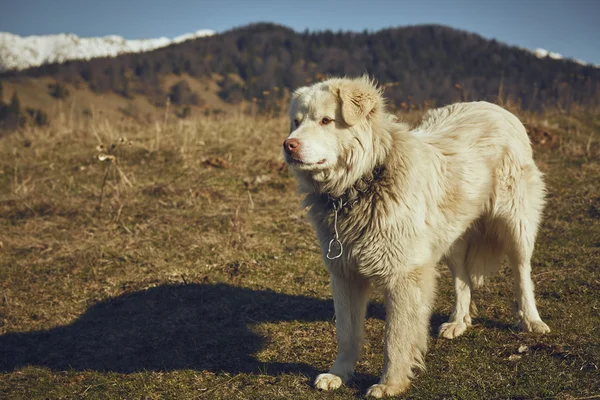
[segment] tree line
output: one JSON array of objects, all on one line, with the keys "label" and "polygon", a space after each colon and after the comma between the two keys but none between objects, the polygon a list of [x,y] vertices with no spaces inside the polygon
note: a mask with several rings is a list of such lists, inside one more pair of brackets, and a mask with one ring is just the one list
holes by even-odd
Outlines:
[{"label": "tree line", "polygon": [[386,96],[393,107],[410,108],[432,105],[438,106],[462,100],[512,101],[525,109],[538,110],[547,106],[569,107],[574,104],[600,105],[600,69],[565,60],[539,58],[530,52],[473,34],[442,26],[429,25],[387,29],[375,32],[297,32],[282,26],[260,23],[234,29],[222,34],[193,40],[145,53],[45,65],[24,71],[5,73],[0,79],[24,76],[51,76],[59,82],[88,85],[91,90],[101,93],[111,91],[126,97],[146,96],[156,105],[163,105],[167,98],[181,105],[201,104],[204,100],[201,92],[192,92],[183,80],[169,89],[163,89],[162,78],[168,74],[187,75],[197,78],[219,76],[219,96],[231,104],[252,100],[264,109],[278,109],[289,90],[319,80],[328,75],[353,76],[367,73],[375,77],[386,89]]}]

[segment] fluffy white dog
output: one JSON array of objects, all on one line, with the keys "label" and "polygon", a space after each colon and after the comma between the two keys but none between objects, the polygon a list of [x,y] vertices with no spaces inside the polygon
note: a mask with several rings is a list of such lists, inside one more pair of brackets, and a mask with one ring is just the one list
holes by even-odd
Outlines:
[{"label": "fluffy white dog", "polygon": [[483,278],[498,271],[502,257],[506,255],[512,265],[519,326],[525,331],[548,332],[549,328],[540,318],[535,304],[530,261],[544,203],[545,190],[542,175],[534,163],[530,143],[524,127],[515,116],[498,106],[484,102],[460,103],[427,112],[420,126],[413,130],[386,112],[383,93],[366,77],[354,79],[332,79],[296,90],[290,104],[291,132],[283,144],[285,159],[296,175],[320,243],[324,261],[330,273],[335,310],[338,353],[331,371],[316,377],[315,387],[325,390],[337,389],[351,377],[362,347],[364,320],[371,283],[383,290],[386,304],[385,363],[381,381],[369,389],[367,395],[378,397],[397,394],[408,389],[415,367],[422,368],[428,340],[428,329],[436,288],[436,264],[442,259],[451,268],[456,293],[456,304],[449,321],[440,327],[440,336],[453,338],[463,333],[471,324],[471,291],[483,283]]}]

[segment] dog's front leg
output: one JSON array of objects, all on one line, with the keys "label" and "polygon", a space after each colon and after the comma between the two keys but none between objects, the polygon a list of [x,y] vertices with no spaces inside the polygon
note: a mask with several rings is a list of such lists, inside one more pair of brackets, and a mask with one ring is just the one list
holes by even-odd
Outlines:
[{"label": "dog's front leg", "polygon": [[334,364],[328,373],[320,374],[315,381],[315,387],[324,390],[331,390],[336,389],[349,380],[354,371],[355,365],[361,353],[364,334],[364,322],[368,300],[369,284],[367,280],[360,277],[348,277],[331,274],[331,285],[334,303],[336,322],[336,333],[338,344],[338,353]]},{"label": "dog's front leg", "polygon": [[384,286],[386,310],[384,369],[380,382],[370,387],[366,395],[376,397],[392,396],[405,391],[410,386],[410,380],[414,377],[413,368],[424,368],[424,357],[427,349],[428,339],[428,329],[435,289],[435,271],[433,267],[427,268],[418,268],[403,276],[390,279]]}]

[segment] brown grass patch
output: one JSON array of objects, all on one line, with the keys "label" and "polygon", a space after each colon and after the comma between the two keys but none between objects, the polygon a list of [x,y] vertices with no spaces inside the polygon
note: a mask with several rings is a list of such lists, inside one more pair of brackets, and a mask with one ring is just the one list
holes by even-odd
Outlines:
[{"label": "brown grass patch", "polygon": [[[376,296],[368,314],[366,351],[351,385],[335,393],[319,393],[310,386],[315,374],[328,368],[335,355],[333,312],[328,281],[312,231],[300,207],[293,177],[283,167],[279,148],[288,128],[286,119],[237,115],[182,121],[162,116],[151,123],[95,119],[26,130],[0,140],[0,397],[13,399],[74,398],[223,398],[355,398],[377,379],[382,367],[382,307]],[[582,110],[579,114],[521,115],[528,124],[557,138],[558,146],[536,146],[536,158],[547,175],[549,202],[534,259],[534,274],[540,311],[554,332],[542,337],[512,330],[510,272],[491,280],[476,296],[481,312],[474,329],[454,342],[432,337],[426,372],[418,377],[407,395],[411,398],[589,398],[600,393],[600,341],[599,337],[600,243],[600,164],[596,145],[600,135],[600,114]],[[447,271],[442,267],[441,285],[432,325],[440,324],[450,313],[453,296]],[[417,121],[417,114],[408,114],[408,120]],[[114,157],[100,161],[100,154]]]}]

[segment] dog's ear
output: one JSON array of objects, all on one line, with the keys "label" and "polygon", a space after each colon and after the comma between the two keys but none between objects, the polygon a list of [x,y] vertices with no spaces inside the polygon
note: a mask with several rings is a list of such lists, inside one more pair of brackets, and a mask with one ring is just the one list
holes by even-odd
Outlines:
[{"label": "dog's ear", "polygon": [[353,126],[363,119],[368,118],[381,101],[381,96],[375,85],[362,77],[348,84],[343,84],[338,89],[338,94],[341,104],[341,113],[344,120],[349,126]]}]

